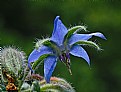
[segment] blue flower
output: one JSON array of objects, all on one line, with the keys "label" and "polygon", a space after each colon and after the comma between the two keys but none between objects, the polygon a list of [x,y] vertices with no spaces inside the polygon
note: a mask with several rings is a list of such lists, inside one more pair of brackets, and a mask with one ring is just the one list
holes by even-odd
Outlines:
[{"label": "blue flower", "polygon": [[37,60],[45,55],[46,55],[46,57],[42,59],[44,59],[44,76],[47,83],[51,82],[50,81],[50,79],[55,68],[58,60],[64,63],[67,67],[70,73],[71,73],[70,66],[70,54],[75,56],[83,58],[90,66],[90,61],[89,57],[87,53],[82,46],[86,45],[93,46],[98,49],[100,49],[98,45],[95,43],[91,41],[87,41],[94,36],[96,36],[102,38],[102,39],[106,39],[103,34],[99,32],[88,34],[77,34],[78,30],[85,30],[85,27],[83,26],[76,26],[69,29],[67,29],[59,18],[59,16],[57,16],[54,21],[54,27],[53,32],[51,37],[43,40],[38,41],[36,44],[36,48],[33,50],[28,59],[28,66],[33,73],[33,70],[31,66],[31,62],[37,62]]}]

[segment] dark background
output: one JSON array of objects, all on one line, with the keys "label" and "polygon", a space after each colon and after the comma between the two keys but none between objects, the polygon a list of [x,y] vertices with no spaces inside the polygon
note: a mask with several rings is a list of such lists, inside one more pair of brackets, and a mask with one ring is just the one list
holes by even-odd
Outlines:
[{"label": "dark background", "polygon": [[[53,76],[61,77],[65,79],[69,82],[70,82],[77,92],[120,92],[121,90],[121,48],[121,41],[120,43],[121,37],[121,4],[120,0],[0,0],[0,46],[4,47],[10,46],[14,46],[26,52],[27,56],[29,55],[34,48],[34,42],[36,42],[36,38],[50,37],[53,29],[53,22],[54,18],[58,15],[61,16],[61,19],[67,28],[77,25],[85,25],[89,28],[86,28],[91,32],[101,32],[106,36],[107,40],[105,41],[99,38],[94,37],[94,38],[99,45],[99,46],[104,50],[100,52],[92,48],[86,47],[84,48],[87,50],[91,60],[91,70],[88,66],[86,62],[82,59],[75,57],[71,56],[71,66],[73,75],[71,76],[68,71],[67,69],[62,63],[58,62],[57,66],[54,72]],[[40,67],[41,74],[43,75],[43,65],[41,69]]]}]

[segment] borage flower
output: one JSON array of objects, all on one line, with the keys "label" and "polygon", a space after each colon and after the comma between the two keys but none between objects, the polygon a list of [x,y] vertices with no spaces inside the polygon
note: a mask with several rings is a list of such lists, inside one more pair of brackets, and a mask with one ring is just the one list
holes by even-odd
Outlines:
[{"label": "borage flower", "polygon": [[[58,60],[59,60],[64,63],[67,67],[70,73],[71,73],[70,64],[70,54],[75,56],[83,58],[90,66],[90,61],[89,57],[87,53],[83,48],[82,45],[86,45],[93,46],[99,50],[100,50],[99,46],[95,43],[91,41],[87,41],[93,36],[96,36],[102,38],[102,39],[106,39],[103,34],[98,32],[89,34],[77,34],[78,30],[86,30],[84,26],[76,26],[69,29],[67,29],[59,18],[59,16],[57,16],[54,21],[54,27],[53,32],[51,37],[43,40],[39,40],[36,44],[35,48],[30,55],[28,59],[28,66],[33,73],[33,69],[31,68],[35,68],[35,66],[41,61],[37,61],[39,58],[44,59],[44,76],[47,83],[51,82],[50,81],[50,77],[51,77],[56,65]],[[34,62],[33,67],[31,67],[31,62]]]}]

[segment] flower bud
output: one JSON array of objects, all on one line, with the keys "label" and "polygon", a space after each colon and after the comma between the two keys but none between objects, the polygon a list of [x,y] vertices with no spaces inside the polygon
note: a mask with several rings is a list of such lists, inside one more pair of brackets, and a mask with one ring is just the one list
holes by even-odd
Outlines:
[{"label": "flower bud", "polygon": [[25,61],[25,54],[21,51],[20,51],[17,49],[15,49],[11,47],[6,47],[8,48],[5,48],[1,50],[1,55],[0,53],[1,57],[0,56],[1,61],[0,61],[2,68],[2,75],[5,76],[7,75],[5,74],[7,74],[13,77],[14,78],[18,79],[22,76],[24,75]]},{"label": "flower bud", "polygon": [[53,77],[51,77],[50,82],[51,83],[46,83],[46,81],[45,80],[41,80],[40,83],[40,87],[41,91],[47,91],[60,92],[75,92],[75,91],[71,85],[65,80],[61,78]]}]

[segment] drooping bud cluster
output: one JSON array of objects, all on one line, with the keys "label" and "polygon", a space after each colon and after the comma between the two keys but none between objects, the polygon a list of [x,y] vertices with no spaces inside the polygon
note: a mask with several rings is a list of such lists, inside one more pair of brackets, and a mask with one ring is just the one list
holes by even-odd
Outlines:
[{"label": "drooping bud cluster", "polygon": [[16,86],[17,87],[19,86],[19,82],[22,81],[22,80],[25,75],[25,68],[27,65],[26,66],[25,54],[21,51],[20,51],[17,49],[10,47],[6,47],[8,48],[4,48],[0,50],[0,58],[1,68],[0,66],[1,70],[0,68],[1,72],[0,70],[1,75],[1,79],[6,87],[6,89],[10,90],[8,89],[10,89],[11,91],[13,86],[9,85],[11,84],[15,86],[13,87],[16,88],[12,90],[16,90],[17,90]]},{"label": "drooping bud cluster", "polygon": [[14,74],[15,77],[19,77],[19,73],[24,69],[25,65],[24,66],[25,62],[25,58],[24,53],[16,49],[9,47],[7,48],[2,49],[1,54],[1,63],[3,67],[4,65],[4,69],[10,74]]}]

